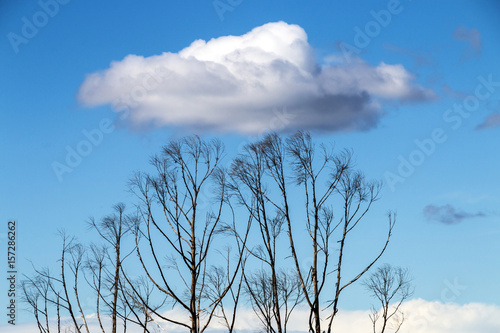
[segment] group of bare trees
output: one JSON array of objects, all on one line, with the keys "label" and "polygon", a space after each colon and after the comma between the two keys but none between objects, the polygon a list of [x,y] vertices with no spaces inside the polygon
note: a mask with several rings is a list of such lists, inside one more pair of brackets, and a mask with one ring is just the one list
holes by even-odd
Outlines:
[{"label": "group of bare trees", "polygon": [[[62,233],[63,243],[58,271],[36,268],[33,277],[27,277],[22,286],[25,298],[36,319],[40,332],[62,331],[81,332],[125,332],[130,325],[138,326],[143,332],[165,331],[165,325],[174,325],[194,333],[202,333],[215,322],[223,324],[230,333],[235,330],[241,317],[237,313],[244,301],[253,310],[261,325],[253,328],[272,333],[286,333],[292,312],[303,302],[309,311],[308,328],[313,333],[331,332],[339,307],[340,295],[350,286],[363,277],[380,258],[387,248],[395,222],[395,214],[387,214],[386,237],[368,260],[357,263],[359,270],[349,276],[343,272],[346,265],[346,246],[353,235],[353,230],[374,219],[366,215],[379,196],[380,183],[367,181],[361,172],[354,169],[351,153],[347,151],[335,152],[332,146],[315,144],[308,133],[299,132],[287,138],[274,134],[247,145],[230,164],[224,164],[224,147],[219,140],[205,141],[196,136],[170,141],[160,154],[151,158],[152,172],[137,172],[130,182],[130,190],[139,198],[134,213],[126,213],[124,204],[115,205],[114,213],[98,221],[92,219],[89,224],[101,241],[84,247],[73,238]],[[367,287],[381,303],[382,312],[375,310],[371,317],[375,333],[376,322],[382,317],[384,331],[389,321],[398,317],[402,325],[400,303],[411,295],[407,272],[384,266],[364,281]],[[89,323],[90,314],[97,318],[97,328]],[[390,307],[396,300],[400,301],[394,309]]]},{"label": "group of bare trees", "polygon": [[[151,299],[154,289],[149,280],[142,278],[133,279],[124,273],[122,262],[135,252],[134,248],[126,245],[122,242],[138,223],[136,216],[125,215],[125,205],[119,204],[114,207],[115,212],[98,222],[92,219],[88,223],[98,234],[102,244],[91,244],[85,247],[74,238],[61,231],[62,244],[59,269],[54,272],[46,268],[40,269],[35,267],[34,277],[27,277],[21,284],[25,300],[32,310],[40,332],[92,332],[96,329],[102,332],[119,332],[119,321],[122,322],[121,331],[126,332],[129,323],[143,327],[145,332],[149,332],[148,325],[152,320],[150,309],[157,309],[163,306],[165,299]],[[95,314],[98,328],[93,328],[88,319]]]}]

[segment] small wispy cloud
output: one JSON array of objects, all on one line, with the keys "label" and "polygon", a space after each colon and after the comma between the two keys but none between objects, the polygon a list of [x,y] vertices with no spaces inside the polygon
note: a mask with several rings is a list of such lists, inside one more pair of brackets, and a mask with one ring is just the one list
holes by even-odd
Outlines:
[{"label": "small wispy cloud", "polygon": [[469,28],[463,25],[461,25],[455,29],[453,36],[454,39],[461,41],[466,42],[468,45],[466,49],[462,55],[461,60],[466,60],[474,56],[480,56],[482,49],[482,37],[480,32],[475,28]]},{"label": "small wispy cloud", "polygon": [[458,224],[459,223],[466,219],[488,216],[482,212],[473,213],[467,212],[456,208],[448,204],[441,206],[436,206],[431,204],[424,207],[423,212],[425,218],[429,220],[434,221],[448,225]]},{"label": "small wispy cloud", "polygon": [[469,93],[455,89],[450,86],[447,84],[443,84],[442,88],[443,92],[451,98],[459,100],[462,100],[471,95],[471,93]]},{"label": "small wispy cloud", "polygon": [[410,48],[404,47],[399,46],[391,44],[384,44],[384,48],[393,52],[397,54],[405,55],[412,59],[416,67],[436,67],[436,62],[433,57],[431,52],[427,50],[418,50]]},{"label": "small wispy cloud", "polygon": [[297,129],[319,130],[329,132],[364,131],[375,127],[383,116],[386,103],[422,102],[434,99],[436,94],[415,82],[416,78],[401,65],[381,63],[375,66],[366,63],[359,59],[349,64],[318,63],[314,56],[314,52],[302,27],[282,22],[275,22],[260,26],[241,36],[224,36],[207,41],[197,40],[179,52],[146,57],[131,54],[120,61],[112,62],[108,69],[88,75],[80,87],[78,94],[79,101],[85,106],[111,105],[117,112],[127,113],[126,119],[131,125],[150,124],[206,132],[234,132],[246,134],[258,134],[269,125],[276,116],[272,111],[277,108],[286,108],[289,114],[284,130],[293,131]]},{"label": "small wispy cloud", "polygon": [[500,127],[500,113],[494,113],[492,114],[491,114],[480,124],[475,128],[478,130],[488,129],[491,128]]}]

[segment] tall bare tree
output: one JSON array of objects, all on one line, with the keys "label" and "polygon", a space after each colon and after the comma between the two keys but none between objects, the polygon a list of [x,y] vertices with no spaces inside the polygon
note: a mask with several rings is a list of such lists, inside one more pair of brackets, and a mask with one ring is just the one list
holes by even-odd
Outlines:
[{"label": "tall bare tree", "polygon": [[[288,312],[282,313],[282,308],[288,309],[288,296],[285,301],[286,305],[283,307],[283,294],[284,278],[291,280],[289,276],[284,277],[279,268],[282,257],[277,253],[279,238],[285,229],[286,213],[270,199],[270,191],[267,185],[271,174],[271,180],[278,181],[272,173],[269,157],[268,146],[269,141],[248,144],[244,148],[243,153],[233,161],[230,174],[231,178],[229,185],[232,195],[242,207],[244,207],[249,217],[256,226],[260,240],[259,244],[248,248],[248,252],[265,266],[265,269],[252,273],[247,271],[244,276],[247,294],[249,295],[252,307],[264,326],[267,332],[274,332],[281,333],[286,332],[286,327]],[[289,307],[292,311],[296,304]]]},{"label": "tall bare tree", "polygon": [[379,332],[382,333],[386,332],[386,329],[391,328],[394,333],[398,333],[406,318],[405,314],[401,310],[401,304],[412,295],[414,290],[412,285],[408,270],[400,267],[394,267],[385,263],[369,276],[363,283],[370,294],[379,301],[380,309],[373,307],[370,315],[370,319],[372,323],[373,333],[377,333],[377,323],[381,318],[381,326]]},{"label": "tall bare tree", "polygon": [[[89,222],[90,227],[96,231],[99,235],[101,240],[105,242],[110,248],[110,250],[105,246],[100,247],[96,246],[91,247],[92,256],[88,260],[88,267],[91,274],[91,286],[97,294],[96,309],[100,328],[104,332],[103,325],[101,319],[101,310],[100,301],[102,300],[109,310],[112,325],[111,332],[117,333],[117,320],[119,317],[128,318],[124,313],[128,310],[124,308],[119,311],[120,280],[121,276],[123,260],[135,251],[134,247],[125,252],[123,241],[126,236],[136,224],[136,216],[125,214],[125,205],[121,203],[114,206],[114,213],[106,216],[99,221],[91,218]],[[103,290],[110,290],[110,293],[103,293]]]},{"label": "tall bare tree", "polygon": [[[326,331],[330,333],[334,319],[338,311],[338,304],[341,293],[365,274],[383,254],[388,244],[395,221],[393,214],[389,215],[387,238],[381,249],[375,253],[374,257],[362,267],[358,273],[346,280],[343,274],[345,246],[353,229],[358,226],[379,196],[380,183],[366,181],[363,174],[353,169],[351,154],[348,150],[335,155],[332,147],[320,145],[319,153],[308,132],[298,132],[285,140],[277,134],[270,134],[258,142],[247,145],[240,157],[234,161],[231,175],[235,181],[232,189],[239,201],[248,211],[260,228],[262,246],[250,252],[270,267],[272,292],[275,300],[274,308],[279,333],[282,321],[278,309],[276,261],[276,239],[284,229],[288,234],[290,254],[307,303],[310,309],[309,330],[316,333],[322,333],[320,307],[325,307],[330,313],[326,320]],[[300,251],[300,258],[296,241],[297,233],[301,234],[304,227],[310,236],[310,251]],[[306,256],[312,258],[310,267],[301,267],[301,263]],[[298,206],[291,204],[302,197],[304,210],[301,212]],[[335,278],[327,280],[331,273],[335,273]]]},{"label": "tall bare tree", "polygon": [[[151,163],[155,170],[154,174],[138,173],[132,181],[132,190],[140,200],[140,214],[142,222],[135,230],[138,257],[147,276],[157,289],[168,297],[173,306],[180,308],[188,314],[189,321],[163,315],[150,308],[154,315],[176,325],[189,329],[191,333],[200,333],[207,329],[221,301],[229,291],[241,266],[243,256],[240,252],[233,270],[219,298],[209,301],[203,297],[207,282],[207,269],[216,253],[213,242],[223,223],[223,214],[227,203],[226,174],[219,168],[224,152],[224,147],[219,140],[203,141],[197,135],[178,140],[174,140],[164,147],[161,155],[153,157]],[[210,205],[202,205],[201,191],[205,187],[210,186],[211,182],[214,186],[210,192]],[[210,208],[208,211],[201,206]]]}]

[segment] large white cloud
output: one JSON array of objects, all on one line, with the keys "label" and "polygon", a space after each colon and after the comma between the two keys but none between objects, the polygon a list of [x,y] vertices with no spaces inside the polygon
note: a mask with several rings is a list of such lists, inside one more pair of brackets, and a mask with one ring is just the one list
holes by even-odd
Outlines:
[{"label": "large white cloud", "polygon": [[[431,302],[420,299],[416,299],[405,302],[402,308],[407,317],[399,333],[500,333],[500,306],[477,303],[472,303],[461,305],[454,303]],[[333,332],[367,333],[371,331],[371,323],[368,316],[369,311],[341,311],[335,319]],[[259,322],[250,310],[241,309],[238,313],[238,323],[236,329],[251,332],[259,330]],[[304,309],[299,309],[294,311],[288,324],[288,331],[307,332],[308,311]],[[10,333],[31,333],[37,331],[35,324],[23,324],[14,326],[4,327],[0,326],[0,330],[6,327]],[[185,331],[171,324],[159,321],[165,331],[177,333]],[[214,321],[210,331],[224,332],[224,326]],[[168,311],[177,319],[182,318],[185,314],[176,309]],[[89,316],[89,324],[97,329],[97,320]],[[141,332],[137,327],[128,327],[130,333]]]},{"label": "large white cloud", "polygon": [[85,107],[110,104],[134,125],[152,123],[158,126],[176,126],[202,131],[229,131],[252,134],[278,126],[275,121],[277,109],[286,109],[288,114],[280,118],[282,128],[293,130],[300,128],[333,131],[367,130],[375,126],[383,114],[383,103],[388,100],[400,102],[411,101],[421,101],[433,98],[434,94],[415,83],[414,78],[402,65],[392,65],[381,63],[377,66],[371,66],[360,60],[347,65],[341,63],[320,65],[316,62],[305,32],[300,26],[277,22],[263,25],[241,36],[224,36],[207,41],[197,40],[176,54],[168,52],[157,56],[146,57],[130,55],[120,61],[112,62],[108,69],[88,75],[79,89],[78,98]]}]

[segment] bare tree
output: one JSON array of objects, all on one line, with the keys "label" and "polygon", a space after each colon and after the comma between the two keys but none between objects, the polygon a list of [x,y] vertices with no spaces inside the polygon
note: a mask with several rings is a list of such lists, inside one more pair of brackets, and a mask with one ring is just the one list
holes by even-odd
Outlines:
[{"label": "bare tree", "polygon": [[[151,161],[155,171],[154,175],[138,173],[132,181],[132,190],[139,198],[141,202],[139,207],[142,223],[135,230],[138,257],[146,274],[155,287],[167,297],[173,306],[177,306],[188,314],[189,322],[166,316],[149,307],[154,315],[169,322],[189,329],[191,333],[202,333],[209,325],[221,301],[229,291],[241,266],[242,252],[238,254],[237,262],[220,296],[216,300],[208,301],[203,297],[206,286],[207,271],[209,260],[213,260],[211,253],[216,253],[213,244],[222,222],[224,209],[227,203],[226,174],[219,168],[224,152],[223,145],[217,140],[206,142],[194,136],[178,140],[174,140],[164,147],[162,156],[155,156]],[[202,199],[200,194],[203,188],[209,186],[211,179],[216,184],[210,192],[210,210],[202,209]]]},{"label": "bare tree", "polygon": [[[72,324],[72,329],[76,332],[81,333],[83,327],[87,333],[90,332],[83,309],[80,302],[79,287],[79,280],[82,275],[84,248],[74,237],[70,237],[63,231],[61,231],[62,244],[59,274],[52,274],[48,268],[40,269],[34,267],[35,274],[33,278],[27,278],[22,283],[22,288],[25,300],[33,310],[40,332],[50,332],[50,314],[51,308],[55,307],[57,322],[57,332],[61,332],[63,328],[61,325],[61,318],[64,314],[70,317]],[[44,322],[42,325],[42,318],[44,318]]]},{"label": "bare tree", "polygon": [[[51,280],[41,276],[37,276],[33,278],[26,277],[21,283],[21,287],[23,294],[23,300],[30,305],[32,311],[34,316],[40,333],[50,332],[49,317],[49,300],[50,286]],[[41,301],[44,304],[40,304]]]},{"label": "bare tree", "polygon": [[[322,333],[320,308],[324,305],[331,314],[327,317],[326,330],[330,333],[334,319],[338,311],[338,304],[341,293],[365,274],[383,254],[388,244],[395,221],[393,213],[389,215],[387,238],[381,249],[375,253],[374,257],[360,269],[358,273],[346,280],[342,275],[344,266],[345,246],[353,229],[357,227],[378,197],[381,184],[376,182],[367,182],[362,173],[353,170],[351,152],[345,151],[335,155],[332,148],[322,144],[318,152],[309,134],[304,132],[298,132],[284,141],[278,134],[269,134],[261,141],[247,145],[240,157],[234,161],[231,174],[234,180],[232,189],[240,204],[244,206],[260,228],[262,243],[260,248],[252,249],[250,253],[268,265],[271,272],[271,282],[278,333],[282,327],[277,300],[276,240],[284,229],[288,234],[290,254],[307,303],[310,309],[309,330],[316,333]],[[295,238],[304,226],[310,236],[311,252],[303,251],[300,259]],[[305,209],[301,212],[297,206],[291,206],[291,201],[296,199],[301,194]],[[312,259],[310,267],[300,267],[305,255]],[[332,273],[336,273],[334,279],[327,280]],[[334,211],[338,211],[339,219],[335,219]],[[334,246],[336,251],[332,252]]]},{"label": "bare tree", "polygon": [[[91,246],[91,250],[92,256],[88,258],[87,264],[91,277],[90,285],[96,293],[96,311],[99,324],[102,332],[104,332],[101,316],[101,306],[100,301],[102,300],[109,310],[112,325],[111,332],[117,333],[117,320],[119,316],[125,319],[124,323],[126,326],[127,310],[126,306],[119,311],[120,279],[123,260],[135,251],[133,247],[128,253],[124,253],[123,244],[123,240],[136,224],[136,217],[134,216],[125,214],[125,205],[121,203],[114,206],[115,213],[106,216],[99,221],[91,218],[88,225],[97,232],[102,240],[111,248],[111,254],[105,246]],[[110,293],[103,293],[102,290],[110,290]]]},{"label": "bare tree", "polygon": [[[76,241],[76,238],[68,236],[63,230],[60,233],[63,241],[60,262],[60,273],[59,277],[50,276],[48,270],[45,272],[37,271],[37,274],[49,279],[55,284],[56,283],[60,286],[61,290],[58,294],[57,300],[61,300],[64,307],[67,311],[71,319],[76,332],[81,333],[83,326],[87,333],[90,333],[88,326],[80,301],[79,292],[79,281],[83,260],[83,249],[81,244]],[[68,267],[72,273],[72,281],[68,276],[67,271]],[[80,312],[80,316],[81,322],[78,321],[76,311]],[[51,303],[56,303],[53,299]],[[71,288],[73,292],[71,294]]]},{"label": "bare tree", "polygon": [[379,333],[385,333],[387,328],[392,328],[395,333],[399,332],[402,325],[406,318],[405,315],[401,310],[401,304],[413,294],[413,289],[409,275],[408,270],[400,267],[393,267],[385,263],[369,276],[363,283],[372,296],[378,300],[381,307],[380,309],[373,307],[370,316],[372,323],[373,333],[377,333],[377,322],[382,318],[382,322]]},{"label": "bare tree", "polygon": [[282,333],[284,329],[284,324],[282,320],[278,295],[279,291],[277,245],[278,238],[282,232],[285,219],[284,215],[280,210],[276,211],[270,202],[265,188],[267,164],[266,164],[265,145],[259,142],[246,145],[242,154],[234,160],[232,165],[230,186],[231,192],[241,206],[245,207],[251,221],[256,224],[261,243],[253,248],[248,248],[249,253],[269,269],[269,277],[265,270],[253,274],[245,274],[246,289],[254,309],[268,332],[275,332]]},{"label": "bare tree", "polygon": [[90,247],[90,254],[86,264],[87,269],[89,277],[86,279],[89,286],[94,290],[96,298],[96,314],[98,322],[101,332],[105,333],[105,330],[101,314],[102,312],[102,306],[101,304],[103,297],[104,299],[103,292],[105,282],[106,268],[107,248],[104,246],[100,246],[93,244]]},{"label": "bare tree", "polygon": [[[77,307],[80,314],[80,317],[83,322],[83,326],[87,333],[90,333],[90,331],[86,317],[80,301],[79,284],[79,279],[81,275],[81,271],[84,265],[84,249],[83,244],[77,243],[72,245],[70,252],[69,250],[70,258],[68,264],[73,276],[73,281],[72,288],[74,292],[74,303]],[[63,270],[62,277],[63,286],[66,297],[68,300],[68,306],[71,307],[72,301],[71,301],[67,292],[68,285],[66,281],[64,270],[64,266],[63,265],[62,272]],[[64,257],[64,251],[63,254]]]}]

